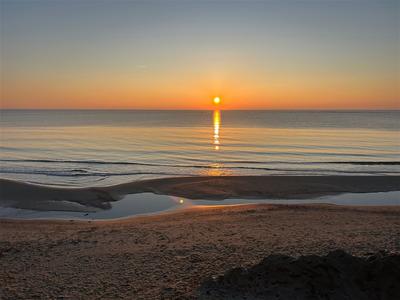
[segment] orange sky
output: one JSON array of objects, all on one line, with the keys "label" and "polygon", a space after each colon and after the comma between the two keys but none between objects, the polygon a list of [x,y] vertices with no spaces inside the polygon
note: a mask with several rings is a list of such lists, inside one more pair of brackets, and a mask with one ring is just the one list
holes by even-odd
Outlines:
[{"label": "orange sky", "polygon": [[114,81],[96,81],[92,79],[72,82],[68,84],[61,80],[58,82],[52,79],[45,80],[40,78],[32,82],[14,84],[10,82],[1,92],[2,98],[1,104],[2,108],[31,108],[46,109],[50,108],[63,109],[79,108],[84,109],[94,108],[99,109],[213,109],[212,98],[219,95],[222,99],[221,108],[226,109],[385,109],[400,108],[399,96],[400,90],[395,80],[383,82],[377,80],[370,83],[359,80],[339,80],[335,78],[320,80],[316,83],[311,80],[298,79],[286,80],[279,78],[256,81],[246,77],[217,84],[209,83],[185,78],[181,84],[178,80],[160,80],[154,87],[143,84],[136,86],[126,78],[120,78]]}]

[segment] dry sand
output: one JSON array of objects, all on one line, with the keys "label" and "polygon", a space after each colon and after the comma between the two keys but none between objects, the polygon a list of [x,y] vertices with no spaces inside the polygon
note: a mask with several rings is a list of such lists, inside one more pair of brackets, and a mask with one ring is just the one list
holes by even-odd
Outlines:
[{"label": "dry sand", "polygon": [[48,298],[87,299],[189,299],[194,298],[200,285],[211,276],[217,276],[234,267],[254,265],[270,254],[282,254],[294,256],[309,254],[325,254],[339,248],[359,257],[382,250],[392,253],[400,253],[400,207],[344,207],[329,205],[247,205],[243,206],[195,208],[184,211],[154,216],[140,217],[116,221],[98,222],[84,221],[22,221],[0,220],[0,299],[44,299]]}]

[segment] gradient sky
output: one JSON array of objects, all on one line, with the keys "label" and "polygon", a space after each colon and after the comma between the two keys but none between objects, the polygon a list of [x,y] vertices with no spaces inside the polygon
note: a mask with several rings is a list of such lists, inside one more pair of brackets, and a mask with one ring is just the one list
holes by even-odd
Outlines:
[{"label": "gradient sky", "polygon": [[223,109],[347,109],[354,108],[381,109],[400,108],[400,1],[370,1],[366,0],[352,1],[168,1],[78,1],[0,0],[1,6],[1,108],[96,108],[183,109],[210,109],[212,96],[221,96]]}]

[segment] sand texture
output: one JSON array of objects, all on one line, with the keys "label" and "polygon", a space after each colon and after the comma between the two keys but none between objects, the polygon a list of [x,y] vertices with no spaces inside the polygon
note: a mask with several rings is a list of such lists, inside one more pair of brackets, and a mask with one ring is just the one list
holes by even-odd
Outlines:
[{"label": "sand texture", "polygon": [[400,254],[400,207],[345,207],[330,205],[240,205],[239,206],[196,208],[155,216],[139,217],[116,221],[22,221],[0,220],[0,299],[52,299],[56,298],[79,299],[196,299],[203,283],[222,275],[232,268],[254,266],[271,254],[296,256],[303,255],[324,255],[337,249],[342,249],[350,254],[362,257],[382,251],[392,254]]}]

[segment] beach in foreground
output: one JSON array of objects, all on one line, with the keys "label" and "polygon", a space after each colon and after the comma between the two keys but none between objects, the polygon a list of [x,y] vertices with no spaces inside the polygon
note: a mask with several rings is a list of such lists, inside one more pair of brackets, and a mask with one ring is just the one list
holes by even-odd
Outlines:
[{"label": "beach in foreground", "polygon": [[309,254],[324,255],[333,250],[342,249],[354,255],[363,256],[382,250],[392,253],[400,253],[400,207],[356,207],[328,205],[242,205],[234,206],[192,208],[187,210],[158,215],[111,221],[28,221],[0,220],[0,299],[30,298],[57,298],[84,299],[101,298],[108,299],[125,298],[132,299],[195,298],[199,287],[207,278],[220,275],[234,267],[254,265],[270,254],[286,254],[294,256]]}]

